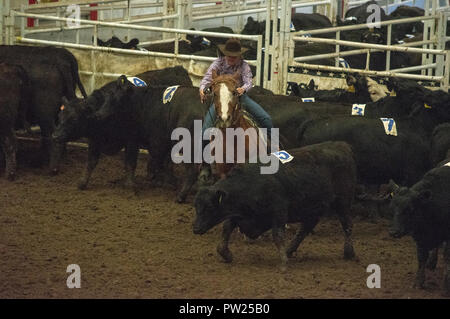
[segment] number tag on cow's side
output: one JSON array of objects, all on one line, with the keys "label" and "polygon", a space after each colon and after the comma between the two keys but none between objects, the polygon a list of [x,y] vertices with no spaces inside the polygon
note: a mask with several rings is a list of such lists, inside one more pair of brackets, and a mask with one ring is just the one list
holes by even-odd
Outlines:
[{"label": "number tag on cow's side", "polygon": [[206,46],[210,46],[211,45],[211,41],[205,37],[203,37],[202,40],[201,44],[202,44]]},{"label": "number tag on cow's side", "polygon": [[143,80],[137,77],[127,77],[127,80],[133,84],[134,85],[138,87],[145,87],[148,85]]},{"label": "number tag on cow's side", "polygon": [[315,98],[314,97],[311,97],[307,98],[302,98],[302,102],[315,102]]},{"label": "number tag on cow's side", "polygon": [[173,97],[173,96],[175,92],[179,86],[180,85],[175,85],[177,86],[172,86],[167,88],[164,92],[163,95],[163,103],[166,104],[170,102]]},{"label": "number tag on cow's side", "polygon": [[344,68],[350,68],[350,66],[348,62],[343,58],[339,58],[338,60],[340,65]]},{"label": "number tag on cow's side", "polygon": [[384,126],[385,131],[387,135],[390,135],[397,136],[397,132],[395,120],[392,118],[380,118]]},{"label": "number tag on cow's side", "polygon": [[293,160],[294,157],[287,152],[288,151],[279,151],[272,153],[275,156],[284,164]]},{"label": "number tag on cow's side", "polygon": [[292,31],[292,32],[296,31],[295,27],[292,21],[291,20],[290,27],[290,31]]},{"label": "number tag on cow's side", "polygon": [[449,162],[445,164],[443,165],[446,166],[450,167],[450,162]]},{"label": "number tag on cow's side", "polygon": [[364,116],[364,115],[366,104],[353,104],[352,108],[352,112],[351,115],[354,116]]}]

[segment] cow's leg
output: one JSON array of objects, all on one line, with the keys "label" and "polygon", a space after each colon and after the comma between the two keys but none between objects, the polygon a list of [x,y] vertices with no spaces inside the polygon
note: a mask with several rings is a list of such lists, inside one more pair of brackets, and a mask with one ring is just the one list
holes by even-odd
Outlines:
[{"label": "cow's leg", "polygon": [[423,247],[417,246],[417,247],[418,269],[414,285],[415,288],[424,288],[425,276],[425,272],[426,264],[429,254],[429,250]]},{"label": "cow's leg", "polygon": [[135,179],[135,172],[137,165],[137,160],[139,149],[136,143],[132,142],[127,145],[125,151],[125,171],[126,177],[125,182],[125,186],[130,188],[134,190],[134,192],[137,192],[137,189]]},{"label": "cow's leg", "polygon": [[57,143],[53,142],[51,149],[50,158],[50,174],[53,175],[57,175],[59,172],[59,165],[62,157],[66,150],[66,143]]},{"label": "cow's leg", "polygon": [[233,231],[236,227],[237,225],[233,220],[229,219],[224,222],[223,226],[222,235],[222,239],[219,243],[217,247],[217,251],[219,255],[223,258],[223,261],[227,263],[231,263],[232,261],[232,254],[228,246],[230,237]]},{"label": "cow's leg", "polygon": [[282,272],[286,271],[287,263],[288,259],[286,251],[285,242],[285,223],[278,224],[278,222],[272,229],[272,234],[274,242],[278,250],[281,260],[281,270]]},{"label": "cow's leg", "polygon": [[292,257],[293,255],[297,250],[299,246],[304,239],[314,228],[317,224],[319,220],[319,218],[313,218],[313,219],[303,222],[294,238],[289,245],[286,252],[288,257]]},{"label": "cow's leg", "polygon": [[436,249],[432,249],[429,256],[427,261],[426,268],[430,269],[431,270],[435,270],[436,268],[437,263],[438,259],[438,248],[434,248]]},{"label": "cow's leg", "polygon": [[344,249],[344,259],[353,259],[355,256],[352,240],[352,228],[353,226],[352,221],[348,213],[350,211],[351,203],[346,202],[343,200],[338,199],[335,203],[336,207],[335,208],[344,233],[345,238]]},{"label": "cow's leg", "polygon": [[182,188],[178,194],[177,195],[176,202],[180,203],[184,202],[192,187],[196,181],[197,177],[197,170],[195,166],[195,164],[191,163],[189,164],[185,164],[184,166],[185,170],[184,174],[185,174]]},{"label": "cow's leg", "polygon": [[446,296],[450,296],[450,240],[449,240],[445,242],[444,253],[445,269],[444,280],[444,295]]},{"label": "cow's leg", "polygon": [[17,168],[16,159],[17,143],[14,131],[10,131],[7,135],[0,136],[0,145],[5,155],[5,159],[6,163],[5,172],[6,178],[11,181],[15,180],[16,174],[16,166]]},{"label": "cow's leg", "polygon": [[151,152],[151,157],[150,155],[148,159],[147,170],[147,179],[158,186],[163,186],[165,178],[164,173],[164,160],[167,156],[167,150],[171,149],[164,144],[162,145],[158,145],[150,140],[149,147],[149,152]]},{"label": "cow's leg", "polygon": [[100,155],[100,147],[91,141],[89,144],[88,153],[88,161],[86,170],[83,176],[78,184],[78,189],[82,190],[86,189],[88,183],[90,179],[92,172],[95,168],[98,163]]}]

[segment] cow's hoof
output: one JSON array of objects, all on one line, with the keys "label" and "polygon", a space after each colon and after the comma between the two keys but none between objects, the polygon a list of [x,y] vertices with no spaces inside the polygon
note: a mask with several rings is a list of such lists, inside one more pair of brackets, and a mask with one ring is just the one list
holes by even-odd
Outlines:
[{"label": "cow's hoof", "polygon": [[218,254],[220,255],[225,263],[231,263],[233,258],[232,255],[231,251],[227,248],[223,248],[220,246],[218,246],[217,249]]},{"label": "cow's hoof", "polygon": [[353,259],[355,258],[355,254],[353,246],[350,244],[345,244],[344,247],[344,259],[348,260]]},{"label": "cow's hoof", "polygon": [[51,169],[49,173],[51,177],[52,176],[55,176],[59,174],[59,170],[55,168],[56,169]]},{"label": "cow's hoof", "polygon": [[432,254],[428,259],[426,264],[426,268],[430,270],[435,270],[437,265],[437,258],[438,258],[437,254]]},{"label": "cow's hoof", "polygon": [[83,182],[79,182],[77,186],[79,190],[86,190],[87,186],[87,183]]},{"label": "cow's hoof", "polygon": [[413,288],[418,289],[423,289],[425,288],[424,281],[423,279],[416,279],[414,283]]},{"label": "cow's hoof", "polygon": [[288,258],[292,258],[296,255],[296,251],[297,249],[291,246],[287,248],[286,251],[286,255]]},{"label": "cow's hoof", "polygon": [[182,195],[177,195],[175,201],[180,204],[185,202],[186,196]]},{"label": "cow's hoof", "polygon": [[16,174],[13,172],[11,172],[7,174],[7,180],[10,181],[14,181],[16,178]]}]

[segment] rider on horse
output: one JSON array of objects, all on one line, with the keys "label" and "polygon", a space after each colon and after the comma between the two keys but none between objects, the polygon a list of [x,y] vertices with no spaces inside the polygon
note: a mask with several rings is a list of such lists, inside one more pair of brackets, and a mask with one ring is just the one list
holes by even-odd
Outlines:
[{"label": "rider on horse", "polygon": [[[273,127],[270,115],[257,103],[249,97],[246,93],[252,86],[252,73],[248,63],[242,59],[242,54],[248,49],[242,48],[239,39],[231,38],[223,45],[218,45],[220,50],[225,55],[216,59],[210,66],[200,84],[200,98],[203,103],[206,99],[204,90],[210,87],[212,80],[212,73],[214,69],[218,75],[229,74],[233,74],[237,72],[241,75],[240,85],[237,89],[241,104],[246,111],[250,113],[260,126],[267,129],[267,136],[270,140],[272,126]],[[205,117],[202,129],[202,133],[204,133],[206,129],[213,127],[216,119],[216,111],[213,103],[205,116]]]}]

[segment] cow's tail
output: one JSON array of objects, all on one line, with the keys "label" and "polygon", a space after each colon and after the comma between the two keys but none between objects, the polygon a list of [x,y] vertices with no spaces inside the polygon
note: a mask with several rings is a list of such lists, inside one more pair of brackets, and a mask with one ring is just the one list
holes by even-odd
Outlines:
[{"label": "cow's tail", "polygon": [[297,131],[297,133],[296,138],[298,142],[301,142],[303,138],[304,133],[309,125],[312,124],[313,120],[314,119],[308,119],[304,121],[303,121],[299,127]]},{"label": "cow's tail", "polygon": [[87,95],[84,87],[80,80],[78,69],[78,65],[77,61],[75,57],[74,56],[71,65],[72,71],[72,75],[78,87],[84,98],[87,98]]}]

